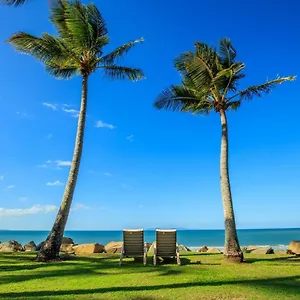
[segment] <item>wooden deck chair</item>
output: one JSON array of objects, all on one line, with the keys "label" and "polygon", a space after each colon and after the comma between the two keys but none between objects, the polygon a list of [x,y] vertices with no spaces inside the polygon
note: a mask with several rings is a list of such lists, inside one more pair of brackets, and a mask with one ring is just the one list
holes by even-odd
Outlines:
[{"label": "wooden deck chair", "polygon": [[177,243],[177,231],[175,230],[156,230],[156,244],[154,248],[154,252],[153,263],[155,266],[157,263],[157,257],[168,258],[176,258],[177,260],[177,264],[179,265],[181,264],[178,246]]},{"label": "wooden deck chair", "polygon": [[123,230],[123,245],[121,250],[120,261],[120,265],[122,264],[123,258],[124,257],[142,257],[143,259],[143,264],[146,265],[147,261],[147,250],[146,243],[144,243],[144,231],[143,229],[139,229],[137,230]]}]

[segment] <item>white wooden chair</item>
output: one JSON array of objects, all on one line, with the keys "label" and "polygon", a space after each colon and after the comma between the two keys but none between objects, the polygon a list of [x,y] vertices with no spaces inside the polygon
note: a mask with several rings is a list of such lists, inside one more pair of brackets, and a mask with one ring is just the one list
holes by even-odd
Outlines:
[{"label": "white wooden chair", "polygon": [[177,264],[181,266],[181,263],[178,246],[177,241],[177,231],[175,230],[156,230],[156,244],[154,247],[154,251],[153,264],[156,265],[157,263],[157,257],[168,258],[176,258],[177,260]]},{"label": "white wooden chair", "polygon": [[123,258],[124,257],[142,257],[143,259],[143,264],[146,265],[147,261],[147,250],[146,243],[144,243],[144,230],[142,229],[137,229],[135,230],[123,230],[123,245],[121,250],[120,261],[120,265],[122,264]]}]

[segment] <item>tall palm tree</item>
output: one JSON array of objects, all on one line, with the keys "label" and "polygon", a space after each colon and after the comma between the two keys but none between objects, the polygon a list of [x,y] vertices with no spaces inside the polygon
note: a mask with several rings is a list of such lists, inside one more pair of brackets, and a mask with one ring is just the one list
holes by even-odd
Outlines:
[{"label": "tall palm tree", "polygon": [[96,6],[92,4],[84,5],[78,1],[56,0],[51,8],[51,12],[50,19],[55,26],[59,34],[57,37],[45,33],[39,38],[23,32],[16,33],[8,41],[20,52],[31,55],[45,64],[46,69],[49,74],[61,79],[68,79],[75,75],[82,75],[82,85],[81,104],[79,116],[74,153],[67,183],[65,189],[60,208],[52,229],[44,245],[37,255],[37,261],[45,261],[59,258],[59,251],[65,227],[68,217],[78,174],[82,152],[87,105],[88,80],[90,75],[98,70],[102,70],[106,76],[112,79],[128,79],[135,81],[144,77],[143,72],[139,69],[117,65],[116,62],[133,47],[138,43],[143,41],[143,39],[133,41],[123,45],[107,55],[103,55],[103,47],[109,43],[107,32],[106,24]]},{"label": "tall palm tree", "polygon": [[198,114],[207,115],[214,111],[220,115],[221,121],[221,145],[220,168],[221,188],[225,222],[225,240],[224,257],[234,262],[239,262],[243,261],[243,254],[240,248],[236,228],[230,184],[228,164],[228,129],[226,113],[230,110],[237,110],[245,100],[250,100],[255,96],[260,97],[265,93],[269,93],[277,85],[285,81],[295,80],[295,76],[283,77],[278,77],[274,80],[268,81],[260,85],[251,86],[242,91],[238,89],[239,80],[245,77],[243,72],[245,68],[245,64],[236,60],[236,52],[229,39],[222,39],[219,43],[219,52],[214,48],[200,42],[195,42],[195,52],[189,51],[180,55],[174,62],[176,69],[182,74],[182,84],[170,86],[159,95],[154,104],[157,109],[164,109],[183,112],[189,112],[193,114]]}]

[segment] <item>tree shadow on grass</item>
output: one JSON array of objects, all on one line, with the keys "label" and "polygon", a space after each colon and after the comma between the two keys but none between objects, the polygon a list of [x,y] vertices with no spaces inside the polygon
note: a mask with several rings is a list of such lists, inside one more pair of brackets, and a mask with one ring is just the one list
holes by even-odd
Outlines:
[{"label": "tree shadow on grass", "polygon": [[[68,296],[72,295],[77,296],[81,295],[100,294],[122,292],[134,292],[155,291],[159,291],[165,289],[176,289],[196,287],[209,286],[215,287],[229,285],[244,285],[248,287],[253,287],[256,289],[269,289],[275,292],[283,293],[286,297],[290,295],[293,296],[297,295],[300,291],[300,284],[299,286],[300,274],[299,276],[279,277],[277,278],[261,279],[222,281],[216,281],[204,282],[200,281],[196,282],[178,283],[147,286],[132,286],[108,287],[89,289],[61,290],[57,290],[53,291],[49,290],[41,291],[17,292],[12,292],[0,293],[0,299],[14,298],[16,299],[20,298],[39,297],[43,297],[47,298],[53,296]],[[139,299],[137,295],[135,299]]]},{"label": "tree shadow on grass", "polygon": [[255,257],[246,257],[245,262],[245,263],[249,263],[264,262],[272,264],[275,262],[279,264],[281,263],[285,263],[289,265],[293,265],[297,264],[300,265],[300,258],[296,256],[290,256],[276,257],[272,257],[268,256],[267,258]]}]

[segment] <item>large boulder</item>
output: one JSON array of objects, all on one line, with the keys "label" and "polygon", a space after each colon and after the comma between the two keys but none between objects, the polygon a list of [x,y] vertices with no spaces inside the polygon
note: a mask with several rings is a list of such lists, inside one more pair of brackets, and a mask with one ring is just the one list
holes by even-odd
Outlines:
[{"label": "large boulder", "polygon": [[16,241],[12,240],[9,241],[5,243],[0,243],[0,252],[13,252],[24,251],[24,250],[21,244]]},{"label": "large boulder", "polygon": [[62,240],[62,244],[74,244],[74,243],[73,239],[72,239],[68,237],[63,237]]},{"label": "large boulder", "polygon": [[207,246],[203,246],[196,252],[207,252],[208,251],[208,247]]},{"label": "large boulder", "polygon": [[246,249],[246,253],[259,254],[274,254],[274,251],[272,247],[268,247],[254,246],[248,246]]},{"label": "large boulder", "polygon": [[75,252],[73,247],[76,245],[72,244],[61,244],[60,251],[61,252],[72,254]]},{"label": "large boulder", "polygon": [[108,253],[121,253],[122,245],[123,247],[123,242],[115,242],[113,241],[109,243],[105,246],[105,252]]},{"label": "large boulder", "polygon": [[222,252],[217,248],[209,248],[206,253],[217,254],[221,254]]},{"label": "large boulder", "polygon": [[37,251],[37,247],[34,241],[30,241],[30,242],[24,245],[24,250],[27,251]]},{"label": "large boulder", "polygon": [[293,254],[300,255],[300,242],[299,240],[297,241],[293,241],[289,244],[287,252],[289,254]]},{"label": "large boulder", "polygon": [[104,246],[100,244],[96,243],[92,243],[94,244],[80,244],[72,247],[73,251],[74,249],[75,254],[86,254],[101,253],[105,252]]},{"label": "large boulder", "polygon": [[187,252],[191,251],[189,248],[183,245],[179,245],[178,247],[179,251],[186,252]]}]

